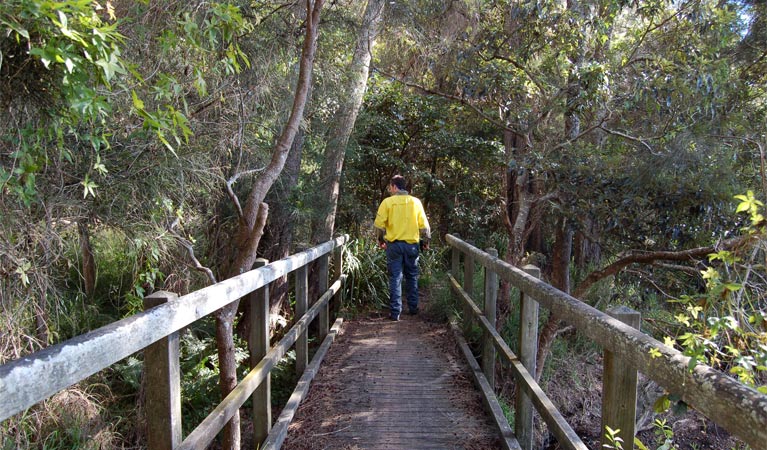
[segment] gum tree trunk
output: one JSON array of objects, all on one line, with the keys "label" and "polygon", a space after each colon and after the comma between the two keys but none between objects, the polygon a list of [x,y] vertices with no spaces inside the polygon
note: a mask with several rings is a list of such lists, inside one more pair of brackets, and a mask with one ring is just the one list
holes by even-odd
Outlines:
[{"label": "gum tree trunk", "polygon": [[330,239],[334,230],[341,178],[346,148],[357,118],[366,89],[372,52],[379,30],[385,4],[385,0],[368,0],[362,23],[359,29],[354,54],[348,72],[348,80],[342,92],[341,104],[329,130],[325,155],[320,172],[319,184],[316,194],[318,209],[312,220],[312,231],[311,242],[317,244]]},{"label": "gum tree trunk", "polygon": [[[325,0],[307,0],[306,33],[301,56],[298,80],[292,108],[288,121],[275,146],[271,160],[266,168],[254,182],[239,220],[234,257],[227,277],[236,276],[250,270],[257,258],[257,250],[261,239],[268,214],[268,207],[264,201],[267,193],[280,174],[286,162],[291,147],[300,125],[309,91],[317,44],[318,28],[321,10]],[[222,396],[228,395],[236,386],[237,382],[233,325],[239,302],[234,302],[216,312],[216,335],[220,374],[219,382]],[[235,414],[223,430],[223,448],[227,450],[239,450],[241,446],[240,439],[240,421],[239,414]]]}]

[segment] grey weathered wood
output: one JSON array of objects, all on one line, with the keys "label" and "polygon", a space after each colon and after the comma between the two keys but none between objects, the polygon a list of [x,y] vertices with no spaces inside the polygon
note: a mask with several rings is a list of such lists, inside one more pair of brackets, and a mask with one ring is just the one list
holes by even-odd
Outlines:
[{"label": "grey weathered wood", "polygon": [[[536,360],[538,345],[538,303],[523,291],[520,296],[519,358],[521,362],[530,374],[536,374]],[[515,397],[515,430],[522,449],[529,450],[533,449],[534,435],[533,415],[534,411],[531,400],[524,391],[518,390],[520,394]],[[522,270],[536,278],[540,278],[540,269],[531,265],[526,265]]]},{"label": "grey weathered wood", "polygon": [[363,319],[345,324],[343,334],[337,338],[315,380],[309,394],[298,410],[283,448],[338,449],[356,447],[370,450],[387,449],[399,450],[437,448],[444,449],[481,448],[489,450],[499,448],[494,442],[499,436],[488,415],[477,406],[482,402],[480,394],[474,390],[461,357],[456,353],[452,336],[441,327],[418,318],[405,315],[399,322],[391,322],[382,318]]},{"label": "grey weathered wood", "polygon": [[[472,254],[464,253],[463,288],[471,298],[473,294],[474,274],[475,265]],[[464,335],[471,329],[471,321],[472,317],[469,311],[465,307],[464,311],[462,324]]]},{"label": "grey weathered wood", "polygon": [[[498,276],[490,269],[485,268],[484,297],[484,315],[491,324],[496,324],[496,308],[498,292]],[[483,372],[487,381],[491,388],[495,388],[495,368],[496,354],[492,337],[489,333],[483,331],[482,366]],[[496,257],[498,256],[498,251],[492,248],[487,250],[490,255]]]},{"label": "grey weathered wood", "polygon": [[[329,255],[325,255],[319,259],[317,263],[318,283],[318,293],[324,293],[327,289],[328,285],[329,267]],[[328,334],[330,325],[329,304],[328,302],[321,310],[319,316],[319,340],[322,342]]]},{"label": "grey weathered wood", "polygon": [[710,367],[698,364],[692,370],[688,369],[690,358],[633,328],[533,277],[499,259],[493,259],[478,249],[450,235],[446,235],[446,243],[474,256],[479,263],[492,267],[502,278],[536,299],[538,303],[550,310],[554,309],[566,321],[603,348],[633,361],[637,369],[669,391],[680,395],[685,402],[754,448],[763,448],[767,438],[767,396]]},{"label": "grey weathered wood", "polygon": [[540,415],[563,448],[573,450],[589,450],[566,421],[558,410],[525,367],[494,328],[494,324],[490,324],[471,298],[452,275],[448,275],[453,290],[464,305],[470,309],[474,317],[479,323],[481,327],[492,335],[498,354],[512,369],[512,373],[519,382],[518,386],[530,397]]},{"label": "grey weathered wood", "polygon": [[456,279],[460,279],[460,259],[461,251],[456,248],[454,248],[451,253],[451,272]]},{"label": "grey weathered wood", "polygon": [[297,321],[285,335],[269,352],[254,369],[249,372],[235,388],[186,438],[177,448],[178,450],[205,449],[215,438],[217,434],[260,384],[264,382],[272,369],[295,343],[301,333],[305,333],[309,324],[318,314],[323,305],[341,288],[344,276],[340,280],[336,280],[326,293],[310,308],[304,316]]},{"label": "grey weathered wood", "polygon": [[[302,317],[306,312],[308,308],[308,270],[307,266],[299,267],[295,272],[295,317]],[[306,368],[308,363],[308,333],[305,331],[299,335],[295,345],[296,360],[295,362],[296,373],[300,376]]]},{"label": "grey weathered wood", "polygon": [[[343,272],[343,247],[339,246],[332,251],[333,273],[332,277],[334,281],[342,278]],[[340,309],[343,302],[344,285],[331,300],[329,307],[331,316],[336,317]]]},{"label": "grey weathered wood", "polygon": [[456,324],[451,321],[451,328],[461,351],[470,367],[476,384],[480,389],[486,409],[489,411],[498,430],[501,436],[501,442],[504,449],[509,450],[522,450],[504,414],[500,404],[497,399],[494,390],[478,365],[466,341],[461,334],[460,330]]},{"label": "grey weathered wood", "polygon": [[316,375],[323,360],[339,331],[343,322],[343,318],[338,318],[312,359],[311,363],[298,382],[286,405],[281,412],[276,422],[274,427],[265,441],[261,449],[268,449],[279,450],[287,434],[289,426],[300,404],[305,397],[308,391],[312,381]]},{"label": "grey weathered wood", "polygon": [[[250,294],[250,303],[251,321],[249,342],[250,358],[250,368],[254,369],[258,364],[268,353],[270,344],[270,315],[269,284]],[[254,436],[253,438],[256,449],[266,438],[271,428],[271,378],[268,374],[263,382],[253,392],[252,400]],[[253,268],[262,267],[269,263],[267,259],[258,258]]]},{"label": "grey weathered wood", "polygon": [[[153,343],[144,349],[144,367],[146,386],[146,401],[147,433],[148,448],[152,450],[172,450],[182,441],[181,394],[180,379],[179,342],[179,332],[175,332]],[[144,310],[160,305],[165,304],[178,298],[177,294],[163,291],[158,291],[144,298]]]},{"label": "grey weathered wood", "polygon": [[177,331],[286,274],[314,260],[347,242],[349,237],[345,235],[313,248],[186,295],[167,303],[50,347],[25,357],[0,366],[0,421],[28,408],[38,402],[148,346],[152,343]]},{"label": "grey weathered wood", "polygon": [[[610,351],[604,350],[601,428],[602,444],[608,444],[605,434],[606,426],[620,430],[619,436],[623,439],[625,450],[633,449],[633,440],[635,433],[637,387],[637,371],[632,362]],[[607,314],[634,328],[639,329],[641,322],[641,313],[624,306],[619,306],[607,311]]]}]

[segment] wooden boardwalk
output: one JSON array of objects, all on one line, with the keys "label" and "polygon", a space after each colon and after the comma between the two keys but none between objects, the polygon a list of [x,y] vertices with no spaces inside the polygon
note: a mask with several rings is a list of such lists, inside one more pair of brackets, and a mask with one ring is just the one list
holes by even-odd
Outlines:
[{"label": "wooden boardwalk", "polygon": [[420,316],[403,316],[399,322],[392,322],[385,317],[364,319],[347,322],[342,333],[331,348],[312,385],[308,396],[298,409],[283,447],[289,449],[494,449],[500,445],[496,429],[483,408],[480,394],[473,386],[467,364],[458,353],[451,334],[445,325],[429,323]]}]

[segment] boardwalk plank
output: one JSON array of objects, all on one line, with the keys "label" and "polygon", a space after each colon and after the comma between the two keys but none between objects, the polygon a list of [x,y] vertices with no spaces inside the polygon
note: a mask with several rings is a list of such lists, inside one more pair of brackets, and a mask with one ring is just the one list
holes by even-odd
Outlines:
[{"label": "boardwalk plank", "polygon": [[483,409],[480,396],[473,386],[465,362],[457,353],[455,344],[445,326],[428,323],[422,318],[408,316],[397,322],[374,318],[349,322],[326,357],[326,361],[318,373],[307,398],[296,414],[283,447],[290,450],[319,449],[466,449],[500,449],[500,442],[489,418]]}]

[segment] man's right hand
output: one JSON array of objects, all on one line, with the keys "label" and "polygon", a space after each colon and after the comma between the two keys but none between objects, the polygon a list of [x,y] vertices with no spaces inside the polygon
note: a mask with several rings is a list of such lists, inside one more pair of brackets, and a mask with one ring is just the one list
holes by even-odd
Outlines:
[{"label": "man's right hand", "polygon": [[384,241],[380,241],[378,244],[379,248],[385,250],[386,248],[386,242]]}]

